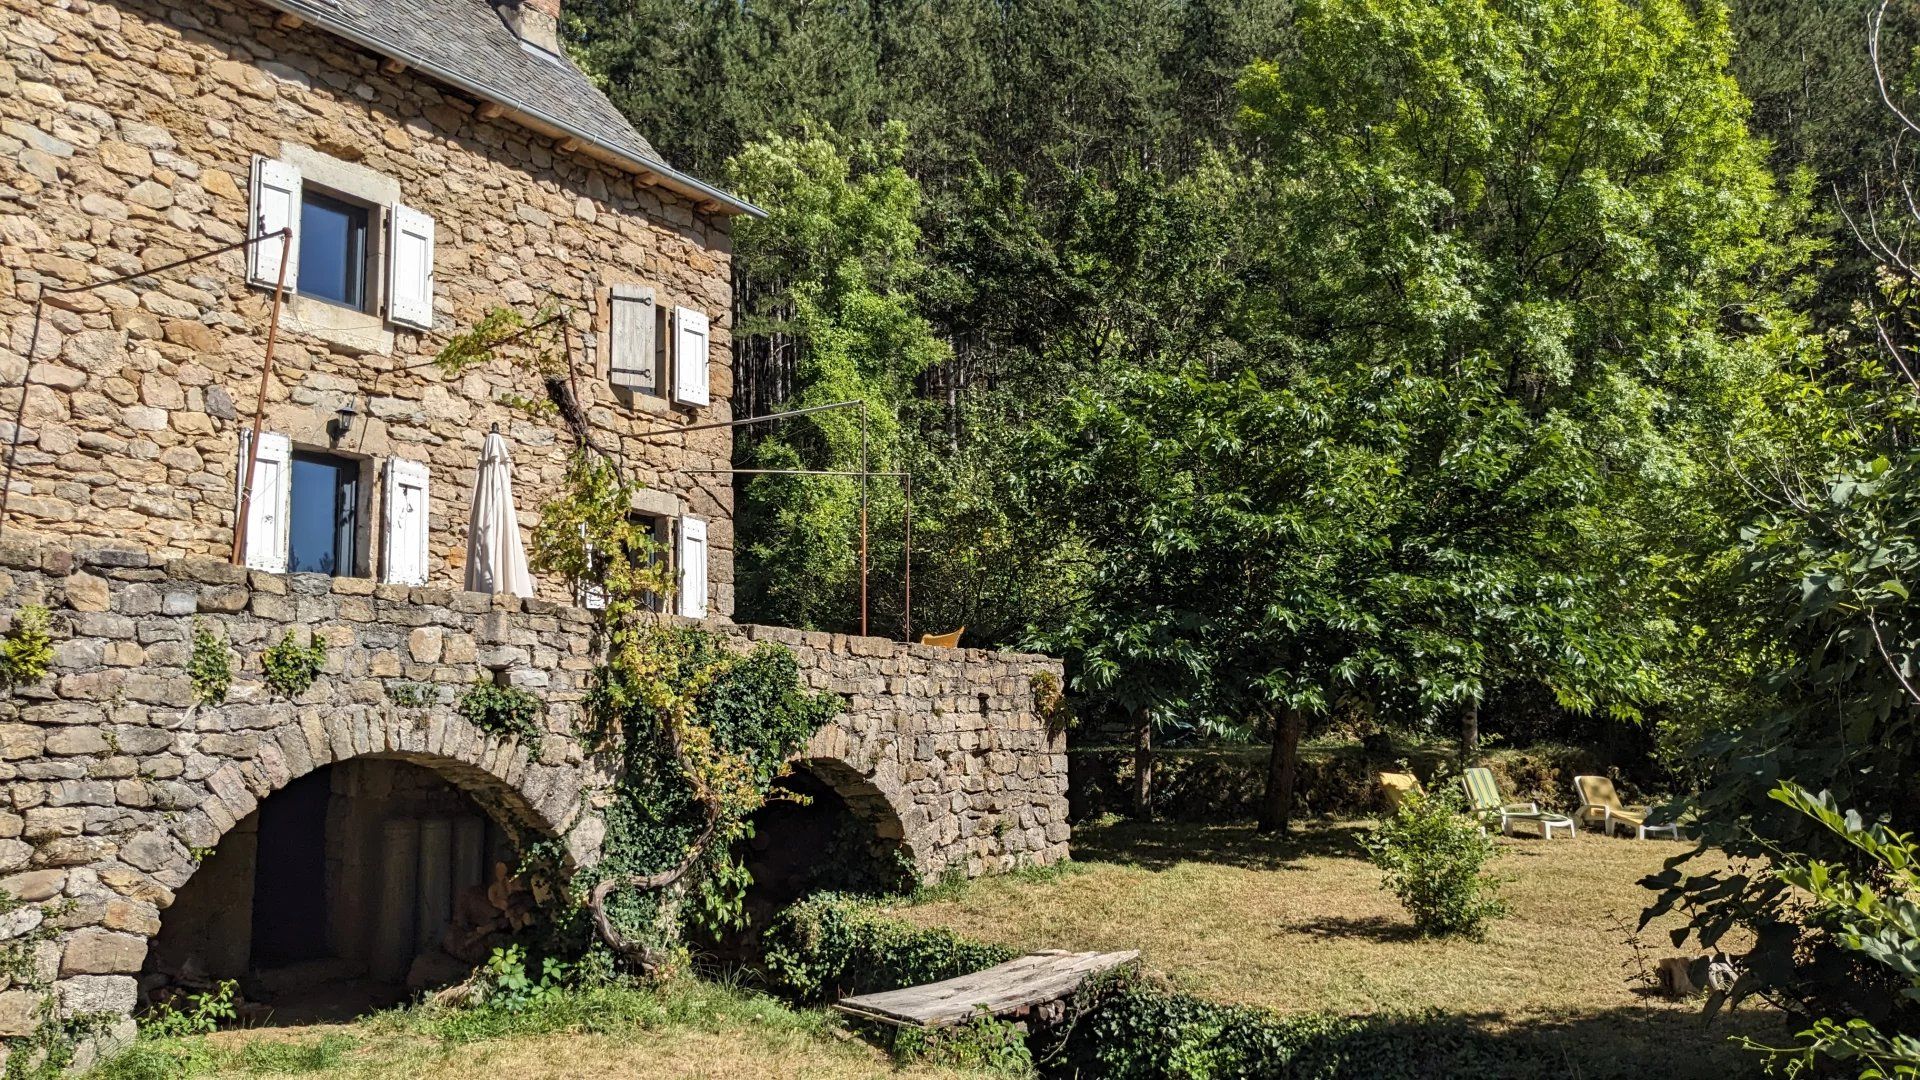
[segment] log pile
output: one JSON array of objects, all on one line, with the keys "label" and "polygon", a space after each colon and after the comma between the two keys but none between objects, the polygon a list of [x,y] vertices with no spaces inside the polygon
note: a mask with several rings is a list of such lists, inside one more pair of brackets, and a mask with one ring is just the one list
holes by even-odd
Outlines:
[{"label": "log pile", "polygon": [[488,882],[463,889],[455,896],[453,919],[441,941],[442,948],[450,955],[469,964],[483,963],[500,940],[532,924],[546,890],[520,876],[510,874],[505,862],[495,862]]}]

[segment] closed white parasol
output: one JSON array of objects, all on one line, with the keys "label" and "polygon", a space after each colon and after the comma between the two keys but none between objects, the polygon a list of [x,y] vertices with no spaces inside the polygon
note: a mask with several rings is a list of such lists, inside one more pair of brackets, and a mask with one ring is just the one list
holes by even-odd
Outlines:
[{"label": "closed white parasol", "polygon": [[522,597],[533,596],[533,585],[516,515],[512,484],[512,463],[507,442],[496,429],[486,437],[472,500],[472,515],[469,529],[465,587],[469,592],[508,593]]}]

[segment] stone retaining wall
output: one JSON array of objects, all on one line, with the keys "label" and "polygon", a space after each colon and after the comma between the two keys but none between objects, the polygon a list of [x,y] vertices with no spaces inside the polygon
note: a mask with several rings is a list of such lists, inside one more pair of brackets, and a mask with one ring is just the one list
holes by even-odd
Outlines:
[{"label": "stone retaining wall", "polygon": [[[611,772],[568,736],[591,668],[589,612],[555,603],[310,575],[263,575],[201,557],[156,562],[143,550],[28,545],[12,539],[0,545],[0,612],[37,602],[52,609],[56,651],[53,672],[0,702],[0,886],[28,904],[0,918],[0,946],[30,949],[34,984],[0,991],[0,1037],[28,1031],[48,985],[65,1011],[123,1014],[135,1007],[135,978],[167,906],[229,829],[291,780],[325,764],[366,757],[406,760],[432,769],[521,835],[562,837],[577,864],[596,860]],[[800,763],[840,792],[884,836],[897,840],[926,878],[957,866],[969,875],[1064,858],[1068,839],[1064,739],[1035,712],[1034,678],[1060,672],[1048,659],[715,623],[712,629],[791,647],[812,686],[847,697],[846,713],[816,737]],[[542,694],[555,737],[542,740],[538,755],[472,727],[451,706],[462,687],[492,675]],[[326,670],[295,701],[275,700],[262,681],[261,651],[287,636],[327,639]],[[236,681],[225,705],[199,706],[186,671],[196,622],[230,643]],[[429,683],[434,705],[407,708],[388,696],[403,683]]]}]

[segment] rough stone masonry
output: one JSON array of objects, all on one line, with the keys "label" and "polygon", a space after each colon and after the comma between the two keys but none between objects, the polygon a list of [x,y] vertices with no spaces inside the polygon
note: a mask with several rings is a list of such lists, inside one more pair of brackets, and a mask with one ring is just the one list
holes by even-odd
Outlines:
[{"label": "rough stone masonry", "polygon": [[[1054,862],[1067,854],[1065,747],[1034,708],[1034,677],[1059,671],[1048,659],[734,625],[729,353],[732,213],[723,192],[680,181],[575,68],[542,45],[559,3],[474,0],[203,0],[0,0],[0,446],[11,450],[0,545],[0,621],[27,602],[49,605],[59,645],[52,676],[0,700],[0,886],[26,904],[0,916],[0,954],[21,959],[0,989],[0,1038],[24,1032],[49,990],[64,1013],[128,1013],[143,959],[178,890],[259,803],[325,764],[365,758],[415,762],[462,789],[495,821],[530,836],[558,837],[581,865],[597,857],[608,771],[568,738],[543,739],[539,756],[470,727],[450,706],[459,688],[490,675],[541,694],[556,732],[571,725],[590,657],[590,615],[552,579],[529,601],[460,592],[480,442],[496,424],[513,446],[523,528],[538,522],[539,494],[556,489],[576,441],[566,424],[509,406],[543,388],[504,358],[449,376],[431,362],[451,337],[503,306],[565,325],[575,419],[649,491],[635,512],[660,522],[703,521],[710,625],[740,638],[786,643],[815,687],[846,696],[849,706],[800,761],[928,875]],[[435,222],[427,310],[403,321],[376,302],[354,312],[296,290],[279,320],[274,375],[262,379],[271,303],[239,250],[177,271],[156,268],[249,237],[261,196],[252,182],[264,161],[295,168],[326,197],[360,201],[373,249],[399,236],[381,226],[406,208]],[[283,436],[291,452],[358,469],[357,528],[336,578],[229,566],[252,400],[265,389],[264,430]],[[614,374],[615,300],[638,295],[712,321],[703,347],[676,351],[673,369],[702,375],[707,400],[635,391]],[[414,38],[444,67],[468,56],[467,82],[521,91],[475,53],[576,90],[516,106],[365,41],[405,37],[429,11],[436,22]],[[262,687],[260,652],[287,633],[328,639],[327,671],[299,701],[274,701]],[[196,620],[230,643],[238,665],[233,697],[217,709],[197,705],[185,670]],[[393,466],[404,460],[425,478],[416,584],[397,583]],[[389,693],[400,682],[429,685],[432,704],[402,707]],[[349,17],[372,29],[355,39],[319,24]],[[370,254],[368,289],[390,284]]]},{"label": "rough stone masonry", "polygon": [[[605,829],[599,818],[612,776],[568,734],[590,669],[590,612],[549,602],[310,575],[266,575],[200,557],[158,562],[139,549],[0,543],[0,610],[32,603],[50,607],[57,641],[53,672],[0,702],[0,886],[29,904],[0,922],[0,940],[32,936],[32,981],[50,987],[65,1011],[126,1013],[136,1006],[136,974],[173,898],[228,831],[289,782],[325,764],[365,758],[413,761],[461,788],[499,823],[530,839],[560,837],[577,865],[592,864]],[[879,835],[895,840],[924,877],[959,868],[970,874],[1059,861],[1068,851],[1065,740],[1035,708],[1036,680],[1058,679],[1058,663],[1043,657],[985,653],[715,622],[709,626],[749,641],[776,640],[794,651],[812,686],[845,697],[846,713],[818,734],[797,763],[834,788]],[[452,707],[457,692],[484,676],[533,687],[549,702],[539,755],[471,727]],[[289,634],[327,640],[326,670],[297,701],[276,700],[262,681],[261,651]],[[225,705],[200,706],[185,670],[196,621],[230,643],[236,681]],[[0,1036],[31,1031],[44,990],[13,986],[0,992]],[[396,705],[390,687],[426,683],[431,705]]]}]

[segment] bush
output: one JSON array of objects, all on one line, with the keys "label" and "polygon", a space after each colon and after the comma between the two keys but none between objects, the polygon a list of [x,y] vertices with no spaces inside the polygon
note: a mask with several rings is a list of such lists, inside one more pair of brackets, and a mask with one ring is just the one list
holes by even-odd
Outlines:
[{"label": "bush", "polygon": [[1431,1013],[1342,1017],[1319,1014],[1282,1015],[1251,1006],[1219,1004],[1167,990],[1136,971],[1124,969],[1083,988],[1072,1001],[1069,1023],[1037,1037],[1033,1053],[1040,1075],[1065,1080],[1331,1080],[1428,1080],[1433,1077],[1472,1076],[1479,1080],[1528,1080],[1566,1073],[1566,1063],[1535,1047],[1472,1029],[1463,1017]]},{"label": "bush", "polygon": [[808,1003],[850,994],[885,991],[969,974],[1016,958],[1020,953],[1005,947],[969,941],[946,929],[922,929],[888,916],[871,902],[836,894],[819,894],[786,908],[774,918],[764,935],[766,969],[774,985]]},{"label": "bush", "polygon": [[1366,839],[1369,859],[1386,874],[1383,887],[1394,893],[1411,914],[1420,932],[1429,936],[1456,935],[1480,939],[1488,921],[1504,913],[1505,905],[1494,893],[1498,882],[1482,871],[1497,851],[1492,841],[1471,820],[1461,814],[1461,797],[1449,786],[1434,794],[1413,794]]},{"label": "bush", "polygon": [[0,689],[8,689],[33,683],[45,676],[52,662],[53,652],[49,627],[49,611],[43,606],[28,603],[15,612],[11,627],[0,639]]},{"label": "bush", "polygon": [[285,698],[294,699],[311,687],[324,667],[327,657],[327,641],[319,634],[312,635],[310,644],[303,648],[296,643],[293,631],[289,630],[279,643],[265,650],[262,655],[262,666],[267,684]]},{"label": "bush", "polygon": [[485,679],[474,682],[458,699],[458,711],[471,724],[483,731],[500,737],[517,739],[527,746],[531,753],[537,754],[540,748],[544,707],[540,698],[525,689],[498,685]]}]

